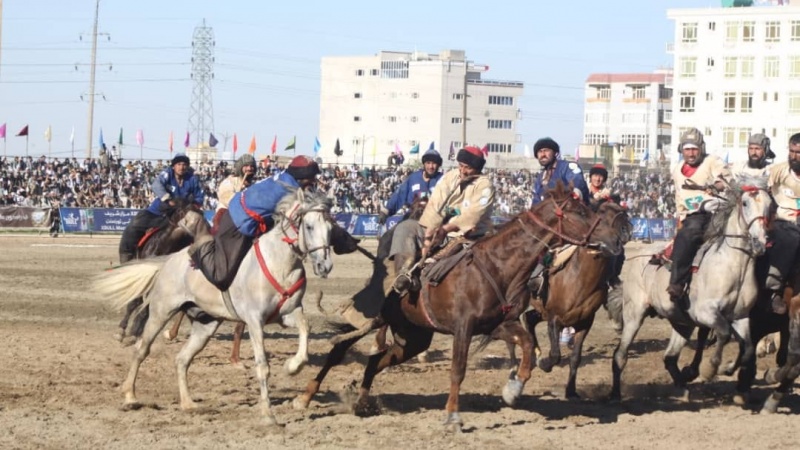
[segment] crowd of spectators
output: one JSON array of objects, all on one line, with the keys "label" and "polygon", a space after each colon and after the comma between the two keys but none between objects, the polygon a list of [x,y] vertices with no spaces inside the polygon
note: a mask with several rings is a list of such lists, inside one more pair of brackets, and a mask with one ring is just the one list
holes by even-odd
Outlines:
[{"label": "crowd of spectators", "polygon": [[[169,160],[116,160],[111,152],[102,152],[98,159],[12,157],[0,159],[0,206],[16,205],[46,207],[145,208],[152,198],[151,183],[155,176],[169,164]],[[418,168],[411,165],[360,167],[356,165],[325,165],[318,186],[334,199],[334,212],[377,214],[381,204],[387,200],[406,176]],[[608,180],[613,192],[619,193],[630,209],[633,217],[674,217],[674,190],[668,175],[641,170],[622,174]],[[498,170],[487,170],[494,182],[497,194],[496,215],[507,216],[517,214],[530,206],[534,172],[527,170]],[[205,209],[216,208],[216,187],[230,172],[233,163],[223,162],[193,162],[192,167],[206,189]],[[260,164],[257,175],[260,179],[284,168],[278,161],[268,164]]]}]

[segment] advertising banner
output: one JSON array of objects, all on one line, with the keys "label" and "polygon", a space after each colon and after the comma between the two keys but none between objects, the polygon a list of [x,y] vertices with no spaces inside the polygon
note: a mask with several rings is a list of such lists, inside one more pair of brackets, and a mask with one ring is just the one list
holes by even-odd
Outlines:
[{"label": "advertising banner", "polygon": [[0,228],[48,228],[50,224],[50,209],[46,208],[40,208],[16,206],[10,206],[8,207],[0,207]]}]

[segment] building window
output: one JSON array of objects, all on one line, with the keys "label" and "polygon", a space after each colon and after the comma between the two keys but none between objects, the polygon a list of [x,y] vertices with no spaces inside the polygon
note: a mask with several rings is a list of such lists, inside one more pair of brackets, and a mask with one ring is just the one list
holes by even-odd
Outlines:
[{"label": "building window", "polygon": [[486,145],[489,153],[510,153],[512,149],[512,144],[506,144],[490,143]]},{"label": "building window", "polygon": [[780,42],[780,22],[776,21],[767,21],[765,24],[765,42]]},{"label": "building window", "polygon": [[488,100],[490,105],[504,105],[513,106],[513,97],[509,96],[494,96],[490,95]]},{"label": "building window", "polygon": [[800,115],[800,92],[789,92],[788,95],[788,114]]},{"label": "building window", "polygon": [[753,107],[753,92],[742,92],[740,98],[740,113],[752,113]]},{"label": "building window", "polygon": [[671,88],[667,88],[660,84],[659,89],[659,99],[662,100],[671,99],[673,94],[672,90]]},{"label": "building window", "polygon": [[355,71],[355,75],[358,76],[363,76],[364,74],[364,70],[362,69],[358,69]]},{"label": "building window", "polygon": [[602,145],[607,143],[608,139],[607,135],[599,134],[588,134],[584,136],[584,142],[591,145]]},{"label": "building window", "polygon": [[696,21],[691,23],[683,23],[682,34],[682,43],[697,43],[697,29],[698,25]]},{"label": "building window", "polygon": [[416,116],[412,116],[410,119],[410,120],[412,123],[416,123],[418,121],[418,117]]},{"label": "building window", "polygon": [[488,129],[512,129],[512,120],[508,120],[488,119]]},{"label": "building window", "polygon": [[800,56],[789,56],[789,78],[795,79],[800,77]]},{"label": "building window", "polygon": [[774,95],[774,101],[778,102],[779,96],[778,92],[775,92]]},{"label": "building window", "polygon": [[706,97],[706,101],[712,101],[713,99],[713,93],[709,91],[710,92],[706,92],[705,99]]},{"label": "building window", "polygon": [[393,123],[398,121],[396,116],[388,116],[387,119],[388,121]]},{"label": "building window", "polygon": [[722,130],[722,148],[733,148],[735,144],[735,128],[729,127],[724,127]]},{"label": "building window", "polygon": [[623,134],[621,137],[621,143],[625,144],[626,147],[633,147],[635,153],[642,154],[648,146],[649,139],[649,135],[637,134]]},{"label": "building window", "polygon": [[680,92],[680,112],[695,112],[695,100],[696,92]]},{"label": "building window", "polygon": [[632,98],[635,99],[645,99],[646,97],[646,86],[633,86],[632,89]]},{"label": "building window", "polygon": [[362,94],[358,92],[353,94],[355,99],[360,99],[362,98]]},{"label": "building window", "polygon": [[792,20],[790,24],[791,34],[791,41],[800,41],[800,20]]},{"label": "building window", "polygon": [[780,68],[780,62],[779,57],[775,56],[769,56],[764,58],[764,78],[778,78],[780,73],[779,66]]},{"label": "building window", "polygon": [[755,38],[755,21],[744,21],[742,24],[742,42],[754,42]]},{"label": "building window", "polygon": [[738,148],[746,148],[748,145],[749,137],[752,132],[752,128],[740,128],[738,131]]},{"label": "building window", "polygon": [[696,73],[697,57],[682,57],[680,60],[680,76],[684,78],[696,78]]},{"label": "building window", "polygon": [[726,31],[725,42],[728,43],[735,43],[738,41],[739,33],[740,22],[737,21],[725,22],[726,27]]},{"label": "building window", "polygon": [[611,93],[611,89],[609,85],[603,85],[601,86],[596,86],[595,89],[596,98],[599,99],[610,99]]},{"label": "building window", "polygon": [[751,56],[741,57],[741,78],[753,78],[754,74],[755,57]]},{"label": "building window", "polygon": [[725,92],[724,94],[723,113],[731,113],[735,112],[736,102],[736,92]]},{"label": "building window", "polygon": [[417,99],[419,96],[420,95],[416,92],[415,92],[411,94],[411,96],[413,99]]},{"label": "building window", "polygon": [[463,100],[463,94],[459,93],[454,93],[453,95],[452,93],[452,98],[455,100]]},{"label": "building window", "polygon": [[379,74],[379,70],[377,69],[371,69],[370,74],[373,76],[377,76]]},{"label": "building window", "polygon": [[724,78],[735,78],[737,73],[737,67],[738,61],[737,57],[723,57],[724,65]]},{"label": "building window", "polygon": [[452,117],[451,120],[451,124],[460,124],[463,122],[463,118],[461,117]]},{"label": "building window", "polygon": [[361,117],[359,116],[354,116],[354,122],[359,122],[361,121]]},{"label": "building window", "polygon": [[715,22],[709,22],[708,25],[708,29],[711,31],[715,31]]},{"label": "building window", "polygon": [[767,92],[763,92],[762,100],[765,102],[768,101],[768,94]]},{"label": "building window", "polygon": [[[404,79],[408,78],[408,71],[409,65],[408,61],[381,61],[380,77],[386,79]],[[372,74],[377,76],[377,73]]]},{"label": "building window", "polygon": [[707,66],[710,67],[714,67],[715,63],[715,61],[712,57],[708,57],[710,58],[707,58]]}]

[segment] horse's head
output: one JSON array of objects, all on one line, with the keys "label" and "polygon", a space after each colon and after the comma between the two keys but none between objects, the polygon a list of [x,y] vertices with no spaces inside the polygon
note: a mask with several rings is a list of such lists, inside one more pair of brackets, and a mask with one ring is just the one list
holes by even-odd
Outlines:
[{"label": "horse's head", "polygon": [[559,238],[564,242],[599,249],[608,255],[619,255],[623,248],[626,233],[621,233],[619,229],[624,229],[623,224],[614,229],[614,224],[619,224],[626,212],[622,211],[617,211],[607,220],[596,214],[583,202],[579,199],[571,189],[567,188],[559,181],[556,187],[547,193],[544,201],[534,206],[531,212],[534,216],[540,218],[544,225]]},{"label": "horse's head", "polygon": [[290,189],[290,193],[286,195],[277,207],[276,214],[282,221],[283,233],[289,236],[288,228],[292,229],[296,235],[292,240],[292,244],[301,257],[310,256],[314,273],[325,279],[333,267],[330,243],[332,224],[328,219],[332,204],[331,200],[321,193],[312,193],[299,189]]},{"label": "horse's head", "polygon": [[617,248],[620,249],[629,241],[632,235],[632,226],[627,209],[617,203],[609,201],[601,204],[598,208],[597,214],[601,219],[601,223],[607,225],[617,232],[618,239],[618,244]]},{"label": "horse's head", "polygon": [[210,227],[203,214],[200,210],[194,207],[181,210],[179,220],[176,213],[171,220],[177,219],[175,224],[176,228],[182,230],[193,239],[196,240],[198,237],[210,234]]},{"label": "horse's head", "polygon": [[721,200],[706,234],[707,239],[720,238],[740,238],[746,240],[749,249],[745,249],[753,256],[760,256],[766,251],[768,218],[772,201],[767,188],[767,180],[763,177],[757,177],[739,174],[726,191],[721,196]]}]

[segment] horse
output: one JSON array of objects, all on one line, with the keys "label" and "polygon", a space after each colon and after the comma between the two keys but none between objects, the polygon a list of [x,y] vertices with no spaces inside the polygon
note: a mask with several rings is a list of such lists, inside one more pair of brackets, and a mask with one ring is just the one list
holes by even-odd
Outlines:
[{"label": "horse", "polygon": [[[573,255],[560,267],[553,267],[548,278],[548,294],[541,314],[535,310],[523,314],[528,327],[536,344],[534,328],[542,318],[547,322],[550,351],[547,357],[539,358],[537,364],[544,372],[550,372],[555,364],[559,363],[561,359],[559,335],[564,327],[574,327],[576,333],[569,364],[569,373],[565,397],[577,399],[576,382],[577,370],[581,362],[583,343],[592,326],[597,310],[606,303],[609,293],[608,281],[614,260],[605,256],[599,251],[579,246]],[[606,202],[599,207],[598,214],[604,222],[618,233],[624,244],[630,239],[631,225],[626,209],[613,202]],[[618,294],[622,287],[616,287],[613,293]],[[513,359],[513,348],[509,348]]]},{"label": "horse", "polygon": [[[186,377],[189,365],[224,320],[245,322],[252,333],[260,333],[265,324],[280,321],[283,325],[298,326],[300,330],[300,344],[297,354],[286,362],[285,369],[291,374],[296,374],[308,360],[308,326],[303,317],[301,301],[306,287],[304,260],[309,257],[315,274],[324,278],[332,269],[330,242],[331,225],[327,218],[332,203],[323,194],[305,193],[300,189],[292,189],[278,204],[274,217],[276,226],[256,240],[244,259],[228,292],[229,300],[205,278],[201,271],[193,269],[187,249],[168,256],[142,260],[104,273],[95,282],[95,290],[119,307],[124,307],[136,298],[144,297],[144,307],[149,308],[149,316],[126,379],[122,387],[126,407],[136,406],[135,384],[140,365],[148,355],[154,340],[173,315],[182,310],[193,319],[191,335],[176,358],[181,409],[188,410],[198,407],[190,396]],[[252,343],[256,364],[255,368],[261,391],[261,412],[268,425],[278,424],[271,409],[268,391],[269,366],[267,362],[263,339],[253,338]],[[182,225],[196,233],[208,232],[203,217],[198,213],[186,215]]]},{"label": "horse", "polygon": [[[135,259],[142,259],[165,255],[175,252],[190,245],[194,240],[187,230],[178,225],[183,218],[191,211],[200,211],[192,199],[177,198],[162,204],[162,212],[167,219],[163,227],[150,229],[139,242],[136,250]],[[137,316],[130,332],[128,332],[128,325],[133,312],[142,305],[142,300],[138,299],[129,303],[126,308],[122,319],[119,324],[120,331],[113,336],[122,343],[129,336],[137,337],[141,332],[146,316]]]},{"label": "horse", "polygon": [[[766,189],[766,180],[747,176],[739,176],[714,203],[718,209],[713,214],[706,236],[708,249],[690,283],[688,309],[670,300],[666,291],[670,276],[669,270],[663,265],[651,264],[649,260],[641,257],[629,259],[630,271],[623,288],[622,307],[609,307],[613,319],[622,329],[622,335],[612,361],[613,382],[611,396],[613,400],[621,400],[621,375],[627,361],[627,350],[647,315],[655,314],[670,321],[673,331],[664,358],[664,364],[676,387],[685,392],[686,384],[701,375],[710,381],[717,373],[721,362],[723,346],[730,340],[732,332],[744,347],[743,357],[745,362],[754,357],[754,346],[751,340],[748,314],[756,301],[758,289],[754,268],[756,257],[764,253],[766,246],[766,228],[771,199]],[[699,325],[696,355],[690,365],[679,371],[677,361],[681,350]],[[717,340],[715,350],[707,366],[701,367],[702,353],[710,329],[716,333]]]},{"label": "horse", "polygon": [[[541,255],[546,251],[565,242],[601,248],[612,253],[619,253],[623,245],[617,234],[606,225],[585,205],[560,183],[546,200],[523,212],[498,229],[495,234],[482,238],[472,245],[467,256],[460,261],[437,286],[425,285],[421,291],[400,297],[394,292],[383,304],[381,313],[373,328],[388,322],[395,337],[392,347],[369,357],[355,410],[358,415],[368,410],[370,389],[375,376],[386,367],[399,364],[415,356],[429,347],[434,332],[453,334],[453,349],[450,392],[446,407],[446,427],[452,431],[460,431],[462,423],[458,405],[460,386],[464,378],[471,337],[478,335],[488,335],[492,338],[514,343],[522,347],[522,361],[503,390],[503,397],[507,404],[514,404],[531,374],[531,357],[533,350],[531,337],[519,320],[520,314],[527,308],[530,298],[527,282]],[[329,370],[341,361],[347,349],[366,333],[348,337],[335,345],[316,378],[309,382],[305,392],[294,400],[295,408],[306,408]]]}]

